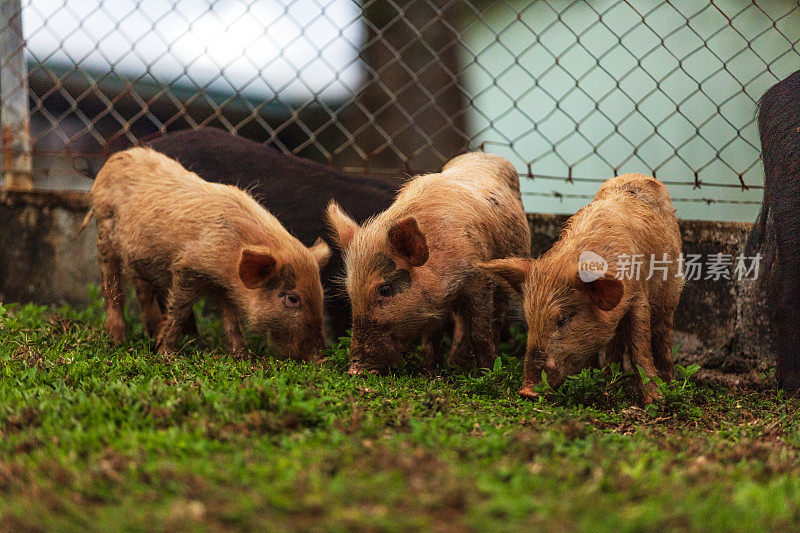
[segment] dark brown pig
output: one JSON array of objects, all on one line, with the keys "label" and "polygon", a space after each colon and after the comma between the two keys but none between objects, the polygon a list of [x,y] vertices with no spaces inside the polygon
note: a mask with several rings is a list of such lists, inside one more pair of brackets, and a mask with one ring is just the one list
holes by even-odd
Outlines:
[{"label": "dark brown pig", "polygon": [[[288,233],[278,221],[249,195],[236,187],[207,182],[185,169],[177,162],[148,148],[133,148],[112,155],[100,171],[91,189],[92,207],[84,224],[93,216],[97,219],[98,249],[106,311],[106,327],[115,343],[124,340],[126,328],[123,312],[125,278],[132,280],[142,311],[142,319],[148,334],[158,337],[158,350],[163,353],[177,349],[181,326],[191,311],[192,305],[201,295],[219,302],[227,349],[232,352],[245,350],[240,321],[256,335],[268,336],[284,356],[311,360],[324,346],[322,319],[323,294],[318,271],[331,254],[328,246],[321,240],[309,249]],[[167,294],[164,315],[158,303],[158,294]]]},{"label": "dark brown pig", "polygon": [[776,376],[779,385],[790,395],[800,394],[800,71],[796,71],[770,88],[760,99],[758,121],[765,178],[763,206],[749,238],[746,255],[752,257],[757,253],[764,254],[763,277],[760,283],[765,292],[769,333],[772,339],[770,349],[777,363]]},{"label": "dark brown pig", "polygon": [[383,370],[399,359],[418,339],[422,340],[424,355],[430,364],[438,363],[440,342],[446,320],[453,316],[458,330],[451,355],[454,363],[464,366],[488,367],[497,355],[493,323],[496,315],[501,315],[508,295],[492,278],[475,267],[478,262],[511,255],[529,257],[530,233],[522,205],[517,174],[513,166],[502,157],[480,153],[469,153],[450,160],[441,173],[418,176],[404,185],[392,206],[360,227],[335,202],[328,207],[328,220],[345,255],[346,287],[353,309],[350,373]]},{"label": "dark brown pig", "polygon": [[[590,204],[571,217],[558,242],[538,260],[502,259],[481,264],[480,268],[505,280],[523,296],[528,332],[524,382],[520,395],[535,397],[534,386],[540,383],[543,370],[551,387],[558,388],[567,377],[599,363],[599,355],[604,352],[606,361],[622,363],[626,354],[632,368],[642,367],[648,379],[657,376],[666,381],[673,378],[671,339],[673,316],[683,285],[680,269],[681,237],[669,195],[665,186],[654,178],[638,174],[628,174],[606,181]],[[652,379],[646,385],[639,380],[643,403],[649,403],[661,395]]]}]

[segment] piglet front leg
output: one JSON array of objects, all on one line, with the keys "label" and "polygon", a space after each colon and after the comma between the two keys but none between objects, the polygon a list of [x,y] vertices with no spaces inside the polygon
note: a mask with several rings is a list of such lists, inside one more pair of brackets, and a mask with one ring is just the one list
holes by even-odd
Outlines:
[{"label": "piglet front leg", "polygon": [[657,314],[654,309],[651,318],[652,353],[654,361],[659,377],[665,381],[669,381],[674,379],[674,364],[672,358],[672,336],[673,318],[672,314],[673,310],[667,311],[661,311]]},{"label": "piglet front leg", "polygon": [[172,275],[172,284],[166,302],[166,311],[162,327],[157,340],[157,348],[160,354],[167,354],[176,350],[181,334],[183,325],[192,310],[192,306],[198,298],[199,291],[196,276],[190,269],[176,269]]},{"label": "piglet front leg", "polygon": [[436,371],[438,367],[442,366],[443,361],[442,346],[441,348],[444,332],[443,325],[437,325],[423,335],[421,344],[424,363],[428,371],[432,372]]},{"label": "piglet front leg", "polygon": [[[658,374],[653,357],[651,338],[651,319],[650,308],[646,300],[640,296],[635,299],[627,315],[628,324],[627,333],[628,352],[637,377],[642,403],[646,405],[663,398],[663,394],[653,380]],[[641,367],[649,381],[644,383],[637,367]]]},{"label": "piglet front leg", "polygon": [[126,325],[124,315],[125,292],[121,258],[113,243],[112,237],[114,222],[110,219],[99,219],[97,223],[97,244],[102,283],[102,291],[106,315],[105,326],[115,345],[124,341],[126,334]]},{"label": "piglet front leg", "polygon": [[246,346],[240,326],[237,309],[233,303],[227,298],[223,298],[221,303],[222,327],[227,350],[234,355],[245,355],[247,352]]}]

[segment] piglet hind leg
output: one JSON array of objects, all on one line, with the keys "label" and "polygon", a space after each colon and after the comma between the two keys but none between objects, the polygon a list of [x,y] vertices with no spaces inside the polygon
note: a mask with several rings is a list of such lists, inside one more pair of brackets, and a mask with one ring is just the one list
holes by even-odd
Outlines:
[{"label": "piglet hind leg", "polygon": [[[200,335],[197,327],[197,318],[193,310],[191,311],[183,324],[182,329],[182,334],[185,336],[196,337]],[[166,310],[166,303],[168,291],[158,291],[156,294],[159,310],[163,320],[163,316]]]},{"label": "piglet hind leg", "polygon": [[113,228],[113,219],[100,219],[97,223],[97,238],[98,256],[101,273],[101,282],[106,314],[105,326],[112,340],[116,344],[123,342],[126,335],[126,326],[124,314],[124,304],[125,300],[124,281],[121,266],[121,258],[112,244],[111,235]]},{"label": "piglet hind leg", "polygon": [[[627,339],[628,349],[637,379],[642,403],[646,405],[663,398],[662,392],[653,380],[658,374],[653,358],[651,334],[651,322],[650,309],[646,301],[641,298],[636,298],[626,316],[627,324]],[[643,380],[637,367],[641,368],[648,379],[646,384]]]},{"label": "piglet hind leg", "polygon": [[199,333],[197,325],[197,319],[193,310],[188,315],[182,326],[182,332],[184,336],[188,336],[195,337],[199,336]]},{"label": "piglet hind leg", "polygon": [[156,288],[151,283],[140,277],[135,277],[133,281],[134,286],[141,313],[141,318],[146,333],[152,338],[156,338],[161,328],[163,317],[158,301]]},{"label": "piglet hind leg", "polygon": [[468,369],[470,362],[469,330],[466,324],[466,318],[462,315],[461,311],[457,309],[453,314],[453,320],[452,343],[448,361],[450,365],[463,369]]},{"label": "piglet hind leg", "polygon": [[181,336],[183,324],[191,313],[193,303],[198,299],[198,285],[194,275],[186,269],[173,270],[171,287],[166,300],[166,311],[162,327],[158,337],[157,346],[159,353],[166,354],[175,351]]},{"label": "piglet hind leg", "polygon": [[800,397],[800,352],[795,344],[794,347],[785,349],[780,355],[782,359],[776,376],[781,387],[789,397]]},{"label": "piglet hind leg", "polygon": [[451,362],[463,368],[477,367],[478,368],[491,368],[497,356],[495,343],[493,293],[494,295],[494,283],[482,275],[475,275],[470,281],[466,291],[467,297],[461,300],[455,315],[455,320],[461,322],[462,334],[458,341],[454,340],[453,350],[451,352]]},{"label": "piglet hind leg", "polygon": [[[790,279],[780,278],[775,283],[778,287],[775,291],[780,291],[780,299],[773,312],[773,320],[772,329],[775,334],[772,349],[776,357],[776,378],[780,388],[785,392],[788,397],[797,397],[800,393],[800,307],[797,302],[797,296],[800,292],[800,281],[797,277],[799,273],[783,271],[776,276],[790,276]],[[786,270],[791,270],[787,267],[782,267]]]},{"label": "piglet hind leg", "polygon": [[[776,378],[781,389],[783,389],[788,397],[796,397],[800,396],[800,337],[795,332],[788,328],[784,328],[780,331],[783,335],[779,336],[774,342],[773,349],[776,353],[777,359]],[[792,327],[797,328],[797,324],[793,324]]]},{"label": "piglet hind leg", "polygon": [[509,304],[510,296],[507,290],[503,287],[497,284],[493,292],[493,300],[494,310],[493,325],[494,339],[496,346],[509,336],[509,330],[512,322],[510,314],[510,306]]}]

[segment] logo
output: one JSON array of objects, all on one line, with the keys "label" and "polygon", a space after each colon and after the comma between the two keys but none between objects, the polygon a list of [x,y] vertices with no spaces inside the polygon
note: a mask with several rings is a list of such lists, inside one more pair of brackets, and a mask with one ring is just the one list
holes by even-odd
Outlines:
[{"label": "logo", "polygon": [[591,251],[582,251],[578,260],[578,273],[581,280],[587,283],[592,282],[603,277],[608,269],[608,263],[603,257]]}]

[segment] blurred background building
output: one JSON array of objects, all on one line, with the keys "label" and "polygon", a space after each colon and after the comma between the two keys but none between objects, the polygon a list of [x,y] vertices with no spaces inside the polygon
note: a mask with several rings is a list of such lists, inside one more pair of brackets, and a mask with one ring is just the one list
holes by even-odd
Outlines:
[{"label": "blurred background building", "polygon": [[81,175],[89,168],[98,169],[107,154],[168,131],[212,125],[351,172],[393,179],[439,168],[447,159],[467,149],[481,149],[509,157],[522,176],[527,211],[570,213],[589,201],[600,181],[622,172],[648,172],[667,182],[681,218],[753,221],[757,213],[763,179],[755,117],[757,101],[768,87],[800,67],[800,7],[796,0],[694,2],[643,0],[636,2],[598,1],[370,0],[20,0],[28,77],[34,182],[37,188],[88,188],[91,182]]}]

